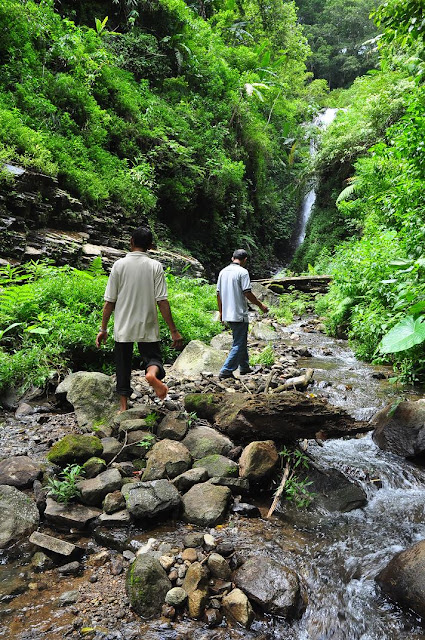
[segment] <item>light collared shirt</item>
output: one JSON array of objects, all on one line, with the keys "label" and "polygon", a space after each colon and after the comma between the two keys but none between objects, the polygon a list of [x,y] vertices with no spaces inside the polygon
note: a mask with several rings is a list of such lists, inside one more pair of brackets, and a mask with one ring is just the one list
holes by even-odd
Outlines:
[{"label": "light collared shirt", "polygon": [[116,342],[159,342],[159,328],[157,306],[158,301],[167,299],[167,288],[163,268],[160,262],[149,257],[145,252],[133,251],[115,262],[110,273],[104,297],[105,301],[115,302],[114,317],[114,338]]},{"label": "light collared shirt", "polygon": [[225,322],[248,322],[248,307],[244,292],[251,290],[251,284],[248,271],[243,267],[237,263],[233,262],[219,272],[217,284],[217,292],[219,293],[222,305],[222,320]]}]

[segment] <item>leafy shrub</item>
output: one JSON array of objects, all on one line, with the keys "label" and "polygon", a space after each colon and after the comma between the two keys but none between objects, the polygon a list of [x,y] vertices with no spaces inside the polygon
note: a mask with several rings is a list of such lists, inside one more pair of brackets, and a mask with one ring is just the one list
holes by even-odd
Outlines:
[{"label": "leafy shrub", "polygon": [[78,482],[83,479],[84,474],[84,470],[79,464],[67,465],[60,474],[63,477],[62,481],[55,477],[48,479],[48,495],[52,496],[55,501],[66,504],[74,498],[78,498],[81,494],[77,486]]},{"label": "leafy shrub", "polygon": [[260,364],[266,366],[272,366],[275,362],[275,357],[272,345],[267,345],[262,351],[256,354],[250,354],[250,364],[253,365]]}]

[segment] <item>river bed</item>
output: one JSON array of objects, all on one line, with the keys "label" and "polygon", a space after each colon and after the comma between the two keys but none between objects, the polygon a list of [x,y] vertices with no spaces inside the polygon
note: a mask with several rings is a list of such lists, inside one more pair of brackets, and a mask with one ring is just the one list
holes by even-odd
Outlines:
[{"label": "river bed", "polygon": [[[270,520],[264,519],[272,498],[266,494],[256,503],[264,517],[252,520],[232,515],[228,522],[214,530],[214,535],[231,541],[242,556],[266,554],[296,570],[305,582],[308,594],[308,606],[301,619],[291,624],[276,618],[258,617],[249,631],[225,626],[209,630],[205,624],[188,619],[171,622],[160,620],[143,622],[130,611],[124,588],[124,574],[113,576],[101,567],[77,577],[60,577],[55,570],[35,575],[30,568],[30,549],[23,544],[12,554],[0,555],[0,582],[15,580],[17,596],[0,601],[0,638],[20,640],[74,638],[137,640],[179,640],[196,638],[200,640],[269,640],[425,640],[424,627],[415,615],[404,612],[382,595],[373,578],[397,552],[425,538],[425,470],[396,456],[380,451],[373,442],[370,433],[362,437],[308,443],[308,452],[323,465],[339,469],[349,478],[361,484],[369,498],[366,507],[346,513],[333,513],[317,510],[294,519],[276,511]],[[386,403],[407,395],[415,400],[419,390],[398,388],[388,383],[389,370],[358,362],[345,341],[332,339],[313,329],[305,319],[285,329],[286,343],[306,346],[312,356],[300,360],[300,366],[315,368],[314,384],[308,391],[327,397],[331,403],[341,406],[358,418],[367,419]],[[145,543],[150,537],[173,544],[194,527],[179,522],[148,530],[132,529],[129,537],[137,544]],[[80,600],[74,606],[57,607],[57,597],[67,590],[80,590]],[[88,549],[93,543],[91,539],[74,532],[67,536]],[[48,441],[48,434],[41,430],[42,444]],[[14,420],[8,416],[9,426]]]}]

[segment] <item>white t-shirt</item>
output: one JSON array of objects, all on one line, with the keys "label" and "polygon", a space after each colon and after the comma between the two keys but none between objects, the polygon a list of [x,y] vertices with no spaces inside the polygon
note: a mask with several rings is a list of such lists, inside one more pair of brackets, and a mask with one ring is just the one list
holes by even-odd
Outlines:
[{"label": "white t-shirt", "polygon": [[222,306],[222,320],[226,322],[248,322],[248,307],[244,292],[252,290],[248,271],[237,263],[231,263],[220,272],[217,283],[217,291],[220,295]]},{"label": "white t-shirt", "polygon": [[115,262],[110,273],[104,297],[105,301],[116,303],[114,311],[114,338],[116,342],[159,342],[159,328],[156,302],[167,299],[167,289],[162,264],[151,258],[145,252],[133,251]]}]

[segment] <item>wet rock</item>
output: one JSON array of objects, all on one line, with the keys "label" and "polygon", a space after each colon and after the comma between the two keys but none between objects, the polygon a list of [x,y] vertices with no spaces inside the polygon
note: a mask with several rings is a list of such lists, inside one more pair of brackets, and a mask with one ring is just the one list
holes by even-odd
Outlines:
[{"label": "wet rock", "polygon": [[317,463],[309,467],[308,471],[299,473],[300,478],[312,483],[307,489],[315,495],[312,502],[312,506],[317,505],[331,512],[348,512],[354,509],[363,507],[367,502],[366,494],[360,485],[348,479],[343,473],[336,469],[320,467]]},{"label": "wet rock", "polygon": [[168,604],[163,604],[161,611],[162,616],[171,620],[174,619],[175,615],[176,615],[176,611],[174,607]]},{"label": "wet rock", "polygon": [[[234,446],[231,440],[214,429],[210,427],[202,426],[195,426],[189,430],[183,441],[183,443],[188,449],[195,460],[203,458],[209,455],[217,454],[226,456],[227,454]],[[195,411],[197,409],[191,409]]]},{"label": "wet rock", "polygon": [[136,546],[133,549],[132,542],[126,529],[106,528],[102,526],[99,526],[94,529],[93,534],[95,540],[98,544],[108,548],[113,549],[122,553],[125,549],[136,551]]},{"label": "wet rock", "polygon": [[92,457],[83,464],[84,478],[89,479],[93,478],[106,470],[106,463],[104,459],[96,457]]},{"label": "wet rock", "polygon": [[37,528],[40,518],[39,512],[35,502],[15,487],[6,485],[0,485],[0,511],[1,515],[0,524],[0,548],[5,548],[13,542],[18,540],[22,537],[30,534]]},{"label": "wet rock", "polygon": [[111,559],[111,574],[114,576],[120,575],[123,571],[124,568],[122,556],[118,556]]},{"label": "wet rock", "polygon": [[185,603],[188,597],[186,591],[181,587],[172,587],[167,593],[165,597],[165,602],[170,605],[174,607],[182,607]]},{"label": "wet rock", "polygon": [[57,538],[38,532],[33,532],[29,538],[29,542],[43,549],[61,556],[69,558],[74,555],[81,552],[82,550],[77,548],[75,545],[64,540]]},{"label": "wet rock", "polygon": [[73,561],[73,562],[68,563],[59,567],[58,568],[58,573],[64,576],[72,575],[75,576],[82,572],[83,568],[81,564],[77,561]]},{"label": "wet rock", "polygon": [[33,482],[41,475],[41,471],[40,466],[32,461],[26,456],[14,456],[0,461],[0,485],[7,485],[19,488],[24,488],[32,486]]},{"label": "wet rock", "polygon": [[118,409],[118,400],[115,391],[115,384],[112,377],[106,375],[98,372],[89,372],[82,371],[68,375],[64,380],[56,389],[56,396],[66,395],[66,400],[73,405],[79,426],[88,430],[94,425],[103,422],[107,424],[112,421],[114,415]]},{"label": "wet rock", "polygon": [[118,511],[111,514],[103,513],[99,516],[99,524],[104,526],[113,527],[126,526],[131,523],[131,516],[129,512],[125,509]]},{"label": "wet rock", "polygon": [[234,546],[231,542],[227,541],[224,541],[217,544],[216,549],[217,553],[225,557],[227,557],[233,554],[235,550]]},{"label": "wet rock", "polygon": [[171,368],[172,375],[186,379],[195,379],[199,377],[202,372],[207,371],[217,375],[221,369],[226,359],[226,354],[203,343],[199,340],[194,340],[189,343],[178,357]]},{"label": "wet rock", "polygon": [[246,593],[250,600],[254,601],[266,612],[286,618],[299,618],[305,608],[305,604],[299,579],[296,573],[287,567],[266,556],[256,556],[248,559],[234,574],[234,581],[239,588]]},{"label": "wet rock", "polygon": [[203,483],[193,486],[183,497],[184,515],[184,519],[188,522],[202,526],[214,526],[223,521],[226,513],[228,503],[231,496],[231,491],[227,487],[215,486],[209,483]]},{"label": "wet rock", "polygon": [[122,492],[126,500],[127,508],[134,518],[139,519],[149,518],[149,519],[172,514],[179,510],[181,503],[181,499],[177,489],[167,480],[163,479],[150,482],[141,482],[124,485]]},{"label": "wet rock", "polygon": [[192,462],[192,458],[187,448],[183,443],[168,439],[156,443],[148,454],[148,460],[146,468],[142,478],[143,481],[156,480],[164,478],[173,478],[188,470]]},{"label": "wet rock", "polygon": [[246,503],[239,502],[235,502],[231,508],[231,512],[238,515],[243,516],[250,518],[254,518],[261,517],[261,513],[259,509],[254,505]]},{"label": "wet rock", "polygon": [[84,504],[94,506],[101,505],[103,500],[108,493],[111,493],[120,489],[122,484],[122,480],[121,475],[117,469],[110,469],[103,472],[96,477],[78,482],[77,486],[81,493],[81,500]]},{"label": "wet rock", "polygon": [[209,477],[233,477],[238,476],[239,469],[238,464],[226,457],[218,454],[213,454],[197,460],[194,464],[194,468],[200,467],[206,469]]},{"label": "wet rock", "polygon": [[372,429],[374,427],[373,439],[378,446],[382,449],[407,458],[424,457],[425,453],[425,400],[423,399],[413,402],[402,402],[395,407],[388,405],[376,414],[370,424]]},{"label": "wet rock", "polygon": [[207,564],[212,576],[224,580],[229,580],[231,575],[231,571],[229,566],[224,557],[217,553],[211,553],[208,559]]},{"label": "wet rock", "polygon": [[137,556],[128,571],[126,578],[126,591],[129,598],[131,607],[140,615],[144,617],[150,617],[160,612],[166,595],[172,587],[171,583],[156,557],[148,553]]},{"label": "wet rock", "polygon": [[217,627],[221,625],[223,618],[218,608],[213,608],[206,609],[204,615],[204,620],[209,628],[213,628]]},{"label": "wet rock", "polygon": [[370,429],[368,425],[354,421],[343,409],[334,407],[321,398],[308,396],[302,392],[286,391],[275,394],[259,393],[255,395],[240,392],[221,394],[193,394],[185,396],[185,407],[187,411],[196,411],[198,416],[215,422],[219,430],[232,438],[241,440],[266,439],[275,439],[285,443],[292,443],[296,440],[313,437],[320,429],[328,438],[361,432]]},{"label": "wet rock", "polygon": [[232,492],[234,494],[245,494],[249,493],[249,481],[245,478],[235,478],[215,477],[210,478],[210,483],[216,485],[228,487]]},{"label": "wet rock", "polygon": [[43,572],[47,570],[52,569],[55,565],[54,561],[42,551],[38,551],[31,557],[31,564],[35,572]]},{"label": "wet rock", "polygon": [[273,441],[268,440],[266,441],[256,441],[252,442],[245,447],[239,461],[239,474],[242,478],[246,478],[250,480],[257,481],[270,475],[275,469],[279,459],[277,450]]},{"label": "wet rock", "polygon": [[250,603],[246,595],[239,589],[237,588],[232,590],[229,594],[225,595],[222,600],[222,604],[226,617],[229,617],[246,628],[249,628],[254,618],[254,612]]},{"label": "wet rock", "polygon": [[202,467],[197,468],[193,468],[179,475],[172,480],[173,485],[175,486],[180,493],[184,493],[196,484],[204,482],[208,479],[208,473],[206,469]]},{"label": "wet rock", "polygon": [[197,619],[201,618],[208,598],[208,572],[205,567],[198,562],[195,562],[189,566],[182,586],[188,597],[188,602],[189,614],[192,618]]},{"label": "wet rock", "polygon": [[100,457],[103,451],[103,447],[100,440],[97,437],[88,435],[68,434],[56,443],[52,447],[47,455],[47,459],[52,463],[63,467],[71,463],[83,463],[93,457]]},{"label": "wet rock", "polygon": [[78,504],[67,504],[67,505],[55,502],[52,498],[48,498],[44,515],[49,522],[60,527],[83,529],[92,521],[102,514],[100,509],[85,506]]},{"label": "wet rock", "polygon": [[112,514],[118,511],[125,509],[126,505],[125,499],[121,491],[118,490],[113,492],[106,495],[103,504],[103,509],[106,514]]},{"label": "wet rock", "polygon": [[425,619],[425,541],[424,539],[406,550],[401,552],[394,556],[387,566],[377,575],[376,580],[384,592],[394,601],[406,608],[412,610],[421,617]]},{"label": "wet rock", "polygon": [[168,439],[180,441],[185,437],[188,429],[188,422],[186,418],[181,416],[181,412],[172,412],[165,417],[158,426],[157,433],[158,438],[163,439]]}]

